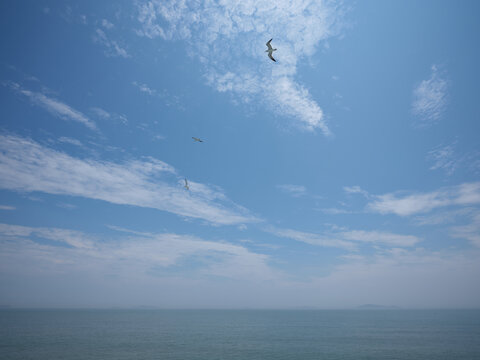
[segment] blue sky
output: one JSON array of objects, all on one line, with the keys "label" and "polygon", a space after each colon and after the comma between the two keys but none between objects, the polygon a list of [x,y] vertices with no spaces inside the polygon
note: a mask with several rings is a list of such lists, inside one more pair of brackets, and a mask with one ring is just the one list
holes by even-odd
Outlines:
[{"label": "blue sky", "polygon": [[[126,0],[119,2],[94,2],[17,1],[1,4],[0,101],[0,304],[15,306],[78,307],[140,306],[177,307],[297,307],[344,308],[370,303],[408,307],[478,307],[480,303],[480,158],[478,97],[480,52],[476,40],[480,31],[478,2],[426,1],[225,1],[219,2]],[[265,42],[273,38],[276,64],[267,57]],[[186,177],[190,190],[183,188]],[[205,140],[200,144],[192,136]]]}]

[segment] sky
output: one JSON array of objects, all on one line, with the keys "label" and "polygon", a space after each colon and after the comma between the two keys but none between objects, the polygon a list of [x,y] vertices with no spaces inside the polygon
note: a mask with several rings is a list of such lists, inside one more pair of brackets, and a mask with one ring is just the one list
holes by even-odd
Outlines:
[{"label": "sky", "polygon": [[[478,45],[480,5],[477,1],[409,1],[231,0],[213,1],[173,0],[73,1],[24,0],[0,2],[0,306],[28,307],[287,308],[353,308],[367,303],[408,308],[476,308],[480,307],[480,111],[478,106],[480,49]],[[276,63],[267,58],[266,43],[271,37]]]}]

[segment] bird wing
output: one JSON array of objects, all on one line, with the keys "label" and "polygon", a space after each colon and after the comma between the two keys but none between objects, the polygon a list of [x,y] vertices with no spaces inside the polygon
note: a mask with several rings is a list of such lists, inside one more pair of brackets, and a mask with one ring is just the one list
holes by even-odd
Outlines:
[{"label": "bird wing", "polygon": [[270,53],[268,53],[269,58],[275,62],[277,61],[273,58],[271,51]]},{"label": "bird wing", "polygon": [[268,48],[268,50],[272,50],[272,47],[270,43],[273,39],[270,39],[266,44],[266,45]]}]

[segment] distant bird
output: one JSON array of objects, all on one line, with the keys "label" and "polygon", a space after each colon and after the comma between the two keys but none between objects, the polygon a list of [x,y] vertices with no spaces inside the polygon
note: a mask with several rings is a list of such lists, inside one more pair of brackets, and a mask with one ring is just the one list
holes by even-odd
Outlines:
[{"label": "distant bird", "polygon": [[187,190],[189,190],[189,187],[187,179],[186,178],[184,179],[185,183],[184,188]]},{"label": "distant bird", "polygon": [[194,141],[198,142],[202,142],[204,141],[199,138],[193,137],[191,138],[195,140]]},{"label": "distant bird", "polygon": [[264,52],[268,52],[268,54],[269,58],[275,62],[277,61],[273,58],[272,52],[278,50],[273,48],[272,48],[271,44],[270,44],[273,39],[270,39],[266,44],[266,45],[268,48],[269,49]]}]

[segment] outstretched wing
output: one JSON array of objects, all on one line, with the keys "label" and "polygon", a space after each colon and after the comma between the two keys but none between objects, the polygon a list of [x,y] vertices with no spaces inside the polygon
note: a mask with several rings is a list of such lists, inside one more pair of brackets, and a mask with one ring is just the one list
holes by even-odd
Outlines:
[{"label": "outstretched wing", "polygon": [[273,58],[271,51],[270,53],[268,53],[269,58],[275,62],[277,61]]},{"label": "outstretched wing", "polygon": [[268,48],[268,50],[272,50],[272,48],[271,44],[270,44],[273,39],[270,39],[266,44],[266,45]]}]

